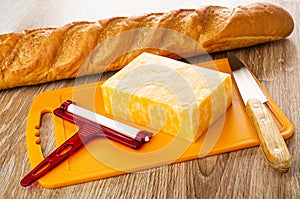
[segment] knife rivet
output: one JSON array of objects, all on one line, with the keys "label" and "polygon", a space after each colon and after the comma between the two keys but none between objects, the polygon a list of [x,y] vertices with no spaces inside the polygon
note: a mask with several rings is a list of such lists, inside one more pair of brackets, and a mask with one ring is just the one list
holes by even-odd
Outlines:
[{"label": "knife rivet", "polygon": [[272,150],[276,153],[280,152],[280,149],[279,148],[275,148]]},{"label": "knife rivet", "polygon": [[259,104],[254,104],[254,106],[253,104],[254,108],[259,108]]},{"label": "knife rivet", "polygon": [[265,118],[260,118],[260,121],[263,122],[265,121]]}]

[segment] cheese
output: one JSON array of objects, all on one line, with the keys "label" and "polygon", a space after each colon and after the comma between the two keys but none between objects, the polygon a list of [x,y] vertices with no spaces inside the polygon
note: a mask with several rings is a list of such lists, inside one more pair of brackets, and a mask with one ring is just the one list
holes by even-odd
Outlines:
[{"label": "cheese", "polygon": [[195,142],[209,127],[215,121],[223,114],[224,114],[231,103],[232,95],[232,84],[230,75],[228,74],[192,65],[171,59],[147,53],[143,53],[136,58],[121,70],[115,74],[101,85],[105,111],[109,114],[115,117],[127,120],[139,125],[145,126],[153,129],[158,132],[161,131],[182,138],[191,142]]}]

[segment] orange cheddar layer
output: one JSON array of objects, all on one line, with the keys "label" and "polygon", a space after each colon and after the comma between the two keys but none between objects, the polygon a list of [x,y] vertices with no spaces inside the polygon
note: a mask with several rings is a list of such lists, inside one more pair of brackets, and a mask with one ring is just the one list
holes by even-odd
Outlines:
[{"label": "orange cheddar layer", "polygon": [[208,129],[211,124],[224,114],[231,103],[232,97],[232,84],[230,75],[213,70],[208,69],[167,58],[147,53],[143,53],[106,81],[101,87],[103,96],[105,111],[109,114],[115,117],[127,120],[139,125],[151,128],[157,131],[161,131],[184,139],[189,141],[194,142]]}]

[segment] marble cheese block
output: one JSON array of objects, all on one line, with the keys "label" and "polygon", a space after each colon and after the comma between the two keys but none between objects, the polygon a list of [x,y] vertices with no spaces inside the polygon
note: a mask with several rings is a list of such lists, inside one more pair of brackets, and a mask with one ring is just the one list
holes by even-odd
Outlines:
[{"label": "marble cheese block", "polygon": [[215,121],[226,112],[231,103],[232,97],[232,84],[231,75],[214,70],[204,68],[168,58],[147,53],[143,53],[136,58],[126,66],[102,84],[101,88],[103,96],[105,111],[112,116],[126,120],[142,126],[151,128],[158,132],[161,131],[184,139],[191,142],[195,142],[209,127]]}]

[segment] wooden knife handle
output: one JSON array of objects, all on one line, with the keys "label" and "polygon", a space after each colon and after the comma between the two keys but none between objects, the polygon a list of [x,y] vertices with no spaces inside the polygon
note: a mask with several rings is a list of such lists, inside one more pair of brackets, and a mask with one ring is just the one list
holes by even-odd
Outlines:
[{"label": "wooden knife handle", "polygon": [[263,103],[256,99],[250,99],[246,105],[246,109],[250,118],[255,129],[261,146],[267,160],[271,167],[280,172],[287,172],[291,165],[291,157],[285,142],[274,120],[269,112]]}]

